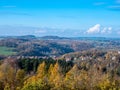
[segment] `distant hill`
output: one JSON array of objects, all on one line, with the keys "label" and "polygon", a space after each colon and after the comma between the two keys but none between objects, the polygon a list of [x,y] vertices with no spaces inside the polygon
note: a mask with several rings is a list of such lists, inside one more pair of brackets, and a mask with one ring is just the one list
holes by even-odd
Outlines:
[{"label": "distant hill", "polygon": [[9,38],[22,39],[36,39],[36,36],[32,35],[26,35],[22,36],[7,36],[3,38]]},{"label": "distant hill", "polygon": [[68,53],[75,52],[83,51],[92,49],[103,50],[105,51],[110,50],[120,50],[120,39],[105,38],[99,37],[80,37],[76,38],[72,37],[70,38],[55,36],[51,36],[37,37],[33,35],[27,35],[23,36],[14,36],[4,37],[1,39],[0,40],[0,46],[3,47],[14,48],[14,52],[18,52],[17,55],[32,56],[60,56]]},{"label": "distant hill", "polygon": [[19,36],[16,38],[20,38],[29,39],[36,39],[36,36],[32,35],[27,35],[23,36]]},{"label": "distant hill", "polygon": [[51,40],[56,39],[60,40],[58,39],[71,39],[66,37],[53,36],[42,36],[44,37],[40,37],[40,39]]}]

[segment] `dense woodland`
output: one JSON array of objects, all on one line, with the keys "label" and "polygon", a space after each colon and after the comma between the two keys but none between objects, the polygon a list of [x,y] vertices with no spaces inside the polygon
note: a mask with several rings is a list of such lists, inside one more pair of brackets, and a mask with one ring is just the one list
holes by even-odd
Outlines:
[{"label": "dense woodland", "polygon": [[[62,56],[60,59],[56,60],[52,59],[53,58],[43,59],[32,59],[28,58],[20,59],[12,58],[8,58],[4,60],[1,60],[0,65],[0,90],[119,90],[120,88],[120,53],[115,51],[106,52],[94,50],[90,53],[87,51],[82,52],[78,53],[72,54],[76,59],[75,60],[72,58],[68,61],[66,61],[66,57],[70,57],[69,54],[67,55]],[[85,57],[85,54],[88,58],[88,56],[92,57],[90,59],[86,58],[86,60],[80,60],[80,56]]]},{"label": "dense woodland", "polygon": [[[98,38],[86,39],[82,38],[80,39],[78,38],[74,39],[62,38],[54,37],[58,39],[53,40],[53,37],[46,37],[47,39],[44,40],[40,38],[35,38],[33,35],[32,38],[27,36],[27,37],[28,38],[24,37],[5,38],[0,40],[0,46],[8,47],[9,48],[13,48],[12,50],[18,53],[15,54],[17,55],[8,56],[0,55],[0,90],[120,90],[120,55],[119,46],[120,42],[119,39],[109,39],[101,38],[103,39]],[[50,56],[55,56],[55,58],[54,58]],[[22,56],[21,58],[17,58],[21,56]],[[23,57],[24,56],[28,56],[27,57]]]}]

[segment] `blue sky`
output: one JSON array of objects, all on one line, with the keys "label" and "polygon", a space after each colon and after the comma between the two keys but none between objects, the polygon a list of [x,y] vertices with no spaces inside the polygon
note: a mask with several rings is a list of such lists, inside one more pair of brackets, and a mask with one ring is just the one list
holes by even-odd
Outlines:
[{"label": "blue sky", "polygon": [[0,34],[1,36],[8,35],[6,36],[19,35],[26,35],[31,34],[39,36],[50,35],[55,35],[69,37],[73,37],[90,36],[115,37],[119,37],[120,33],[120,0],[0,0]]}]

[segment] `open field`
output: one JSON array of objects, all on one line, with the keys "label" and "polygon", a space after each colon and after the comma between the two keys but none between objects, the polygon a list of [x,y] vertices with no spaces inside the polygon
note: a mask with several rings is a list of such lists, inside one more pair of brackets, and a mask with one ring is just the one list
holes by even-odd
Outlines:
[{"label": "open field", "polygon": [[2,55],[7,56],[16,54],[17,53],[13,51],[13,48],[11,48],[0,46],[0,55]]}]

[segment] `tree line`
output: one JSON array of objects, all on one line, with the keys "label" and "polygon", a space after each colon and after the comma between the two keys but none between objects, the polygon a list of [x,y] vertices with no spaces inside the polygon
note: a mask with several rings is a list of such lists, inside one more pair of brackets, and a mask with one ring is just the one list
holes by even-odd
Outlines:
[{"label": "tree line", "polygon": [[46,59],[22,59],[18,60],[12,59],[7,59],[3,61],[0,62],[0,90],[119,90],[120,88],[120,57],[116,53],[112,54],[112,55],[116,55],[116,59],[115,60],[109,59],[111,58],[111,53],[107,53],[109,54],[106,54],[106,58],[101,60],[87,60],[76,62],[72,61],[58,60],[53,60],[52,58]]}]

